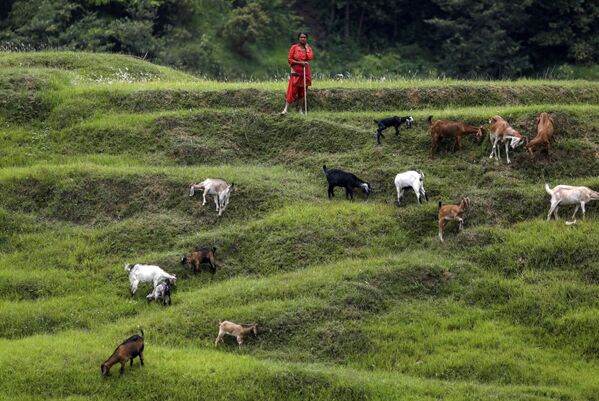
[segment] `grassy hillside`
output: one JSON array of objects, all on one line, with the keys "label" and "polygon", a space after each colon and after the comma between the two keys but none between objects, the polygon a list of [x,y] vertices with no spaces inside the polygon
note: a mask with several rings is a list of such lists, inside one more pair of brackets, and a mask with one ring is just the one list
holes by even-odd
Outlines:
[{"label": "grassy hillside", "polygon": [[[545,219],[549,203],[542,182],[599,186],[599,84],[581,81],[469,82],[465,81],[315,82],[308,116],[276,114],[283,100],[284,82],[230,84],[196,80],[178,72],[120,56],[62,53],[0,54],[0,367],[0,399],[133,399],[388,400],[599,400],[599,263],[597,256],[599,205],[587,205],[587,220],[572,226]],[[551,161],[543,154],[533,158],[517,148],[510,166],[489,159],[490,141],[465,138],[461,151],[451,152],[446,145],[431,162],[427,115],[481,124],[498,113],[531,138],[534,134],[534,118],[542,111],[553,112],[558,125]],[[147,284],[131,298],[124,263],[156,263],[179,277],[171,308],[146,303]],[[121,341],[140,328],[146,332],[146,367],[137,362],[119,378],[117,366],[106,380],[98,367]],[[334,201],[327,200],[322,165],[350,170],[371,183],[375,191],[366,203],[359,193],[354,202],[346,201],[340,189]],[[189,184],[217,176],[237,184],[228,208],[219,220],[210,201],[204,208],[199,197],[189,198]],[[474,201],[461,233],[450,223],[444,245],[437,240],[437,201],[454,202],[466,194]],[[422,168],[431,202],[418,206],[411,192],[397,208],[393,178],[399,171]],[[179,264],[180,256],[199,246],[217,246],[218,274],[192,274]],[[260,334],[238,349],[233,339],[214,349],[219,321],[257,322]],[[397,140],[390,131],[380,147],[374,144],[374,117],[412,114],[417,123]],[[574,210],[565,206],[560,213],[564,218]]]}]

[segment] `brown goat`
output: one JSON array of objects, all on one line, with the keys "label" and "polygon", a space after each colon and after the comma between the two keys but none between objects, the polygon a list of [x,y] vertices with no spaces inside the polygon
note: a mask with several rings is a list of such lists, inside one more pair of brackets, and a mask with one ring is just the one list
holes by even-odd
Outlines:
[{"label": "brown goat", "polygon": [[548,158],[550,155],[550,142],[552,138],[554,133],[555,123],[552,117],[547,113],[543,112],[536,118],[537,134],[525,147],[532,156],[537,147],[544,145],[546,145]]},{"label": "brown goat", "polygon": [[443,138],[455,138],[454,149],[459,149],[462,137],[466,135],[475,134],[477,138],[482,137],[484,129],[482,126],[476,127],[460,122],[445,120],[432,121],[432,116],[428,116],[428,122],[430,126],[431,140],[432,140],[431,147],[431,159],[434,159],[436,149],[438,141]]},{"label": "brown goat", "polygon": [[438,222],[439,226],[439,239],[444,243],[443,235],[445,226],[449,220],[459,221],[459,230],[463,230],[463,215],[466,210],[470,208],[470,199],[467,197],[463,197],[459,205],[448,205],[442,206],[442,202],[439,202]]},{"label": "brown goat", "polygon": [[131,336],[118,346],[113,353],[101,366],[101,371],[103,376],[108,376],[110,370],[113,365],[117,363],[121,363],[120,374],[123,374],[126,362],[130,360],[130,366],[133,366],[133,359],[138,356],[143,367],[144,363],[143,353],[144,349],[144,333],[141,329],[141,336],[137,335]]},{"label": "brown goat", "polygon": [[257,336],[257,324],[238,324],[228,321],[221,321],[219,324],[219,332],[215,342],[215,346],[217,346],[219,342],[223,341],[223,338],[225,334],[231,335],[236,337],[239,347],[241,347],[244,338],[247,334],[252,333]]},{"label": "brown goat", "polygon": [[182,256],[180,261],[182,265],[192,268],[194,273],[199,272],[200,268],[200,264],[205,263],[209,263],[210,272],[214,275],[216,271],[215,257],[216,247],[214,247],[211,249],[204,247],[198,249],[190,254],[189,256],[186,255]]}]

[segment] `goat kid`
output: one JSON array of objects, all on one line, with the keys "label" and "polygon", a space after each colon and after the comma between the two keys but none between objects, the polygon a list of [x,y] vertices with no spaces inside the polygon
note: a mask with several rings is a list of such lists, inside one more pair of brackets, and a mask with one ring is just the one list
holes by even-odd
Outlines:
[{"label": "goat kid", "polygon": [[155,287],[151,293],[146,296],[148,302],[155,300],[160,299],[163,301],[163,305],[167,306],[167,300],[169,305],[171,305],[171,280],[167,278],[165,282],[161,283]]},{"label": "goat kid", "polygon": [[257,336],[257,324],[238,324],[228,321],[220,321],[219,324],[219,332],[215,342],[216,347],[220,341],[221,343],[225,334],[235,336],[239,347],[241,347],[245,336],[252,333]]},{"label": "goat kid", "polygon": [[431,159],[434,159],[436,149],[439,141],[443,138],[454,138],[454,151],[460,148],[462,137],[468,135],[474,135],[478,138],[482,137],[484,129],[482,126],[477,127],[460,122],[445,120],[432,121],[433,116],[429,116],[427,120],[430,126],[431,140]]},{"label": "goat kid", "polygon": [[423,184],[424,172],[420,171],[409,171],[402,173],[397,174],[394,180],[395,185],[397,192],[397,203],[399,207],[400,201],[404,193],[404,190],[411,188],[416,195],[418,203],[419,205],[421,202],[421,196],[424,197],[425,201],[429,201],[425,190]]},{"label": "goat kid", "polygon": [[129,273],[130,287],[131,294],[134,295],[140,283],[151,282],[154,288],[162,281],[170,278],[172,285],[176,285],[176,276],[166,272],[158,266],[154,265],[134,264],[136,265],[125,264],[125,271]]},{"label": "goat kid", "polygon": [[185,255],[181,257],[180,262],[183,265],[192,268],[194,273],[200,272],[200,264],[207,263],[209,264],[210,272],[214,275],[216,271],[215,257],[216,247],[208,248],[204,247],[196,250],[189,255]]},{"label": "goat kid", "polygon": [[581,207],[583,215],[583,220],[585,217],[585,204],[591,201],[599,200],[599,192],[594,191],[587,187],[579,186],[558,185],[552,189],[550,188],[548,184],[545,184],[545,190],[551,197],[551,205],[547,217],[547,221],[549,221],[552,214],[553,214],[556,220],[559,220],[558,212],[559,206],[566,205],[577,204],[572,217],[573,222],[566,222],[566,224],[572,224],[576,221],[575,217],[578,210]]},{"label": "goat kid", "polygon": [[402,124],[405,124],[406,128],[407,129],[411,128],[414,120],[412,116],[408,116],[402,117],[395,116],[379,120],[374,120],[378,127],[375,134],[375,138],[377,142],[377,144],[381,145],[380,139],[381,137],[385,138],[382,132],[383,131],[388,128],[393,126],[395,129],[395,135],[400,139],[400,128]]},{"label": "goat kid", "polygon": [[439,239],[444,243],[443,235],[445,227],[448,221],[459,221],[459,230],[463,230],[463,216],[465,211],[470,208],[471,203],[468,197],[461,198],[460,205],[447,205],[443,206],[441,200],[439,203],[438,221],[439,229]]},{"label": "goat kid", "polygon": [[534,151],[539,147],[545,145],[547,149],[547,154],[549,158],[550,154],[550,142],[553,136],[555,127],[555,123],[552,117],[547,113],[543,111],[536,119],[537,135],[531,140],[530,140],[526,146],[526,148],[531,155],[534,155]]},{"label": "goat kid", "polygon": [[206,205],[206,195],[213,195],[217,212],[220,217],[229,203],[230,195],[234,187],[234,183],[229,184],[225,181],[221,179],[214,179],[208,178],[200,183],[191,185],[190,190],[190,197],[194,195],[195,191],[199,190],[203,191],[203,201],[202,206]]},{"label": "goat kid", "polygon": [[507,165],[511,163],[509,156],[509,148],[514,149],[524,143],[528,143],[528,138],[522,135],[516,130],[511,127],[502,117],[496,115],[489,120],[490,126],[490,130],[489,137],[492,144],[492,150],[489,158],[493,158],[495,156],[496,160],[500,160],[499,148],[496,146],[500,142],[505,144],[506,156]]},{"label": "goat kid", "polygon": [[142,367],[144,364],[144,359],[143,355],[144,347],[144,333],[141,329],[141,336],[137,335],[131,336],[118,346],[113,353],[101,366],[101,371],[103,376],[108,376],[111,367],[117,363],[121,363],[120,374],[123,374],[126,362],[130,360],[130,366],[133,366],[133,359],[138,356]]},{"label": "goat kid", "polygon": [[346,191],[346,198],[353,200],[353,188],[361,188],[366,195],[366,200],[372,191],[372,188],[369,183],[362,180],[353,174],[337,169],[327,169],[326,165],[323,165],[323,170],[328,183],[328,196],[330,200],[334,195],[334,187],[343,187]]}]

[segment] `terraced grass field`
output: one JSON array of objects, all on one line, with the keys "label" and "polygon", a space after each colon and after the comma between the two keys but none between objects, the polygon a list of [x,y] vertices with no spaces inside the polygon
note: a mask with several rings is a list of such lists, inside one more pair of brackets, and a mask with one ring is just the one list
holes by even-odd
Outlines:
[{"label": "terraced grass field", "polygon": [[[234,400],[599,400],[599,204],[587,206],[587,219],[572,226],[545,220],[549,202],[542,183],[599,186],[599,82],[522,81],[482,82],[450,81],[315,81],[308,116],[278,116],[286,83],[221,83],[205,81],[128,57],[79,53],[19,53],[0,56],[0,398],[14,400],[48,399]],[[460,152],[444,151],[432,162],[426,117],[459,119],[479,126],[498,113],[531,138],[534,134],[534,119],[541,111],[553,112],[558,123],[552,160],[516,149],[510,166],[489,159],[490,141],[466,138]],[[172,307],[146,303],[147,285],[131,298],[124,263],[155,263],[178,276]],[[145,368],[136,363],[119,378],[118,367],[105,379],[98,368],[120,342],[141,328],[146,332]],[[336,199],[328,201],[322,165],[352,170],[376,189],[367,203],[361,195],[348,203],[339,189]],[[202,209],[200,197],[189,198],[189,185],[209,177],[222,177],[238,186],[224,215],[218,219],[211,203]],[[444,245],[437,240],[437,202],[451,203],[466,195],[474,201],[461,234],[450,224]],[[400,208],[395,203],[394,175],[412,168],[425,170],[425,185],[432,202],[418,206],[410,192]],[[213,277],[206,271],[194,276],[179,264],[179,257],[197,246],[217,246],[218,273]],[[219,321],[257,322],[260,334],[238,349],[233,339],[214,349]],[[374,145],[374,118],[410,114],[417,120],[414,129],[404,130],[398,142],[389,131],[381,146]],[[562,218],[573,209],[562,208]]]}]

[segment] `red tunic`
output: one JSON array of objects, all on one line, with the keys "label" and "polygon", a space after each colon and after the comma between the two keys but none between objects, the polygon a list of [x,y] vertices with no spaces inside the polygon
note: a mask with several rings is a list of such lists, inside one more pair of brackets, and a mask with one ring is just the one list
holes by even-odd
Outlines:
[{"label": "red tunic", "polygon": [[[313,52],[311,47],[307,44],[305,49],[298,44],[292,45],[288,54],[288,61],[291,67],[291,75],[286,96],[286,102],[290,104],[304,97],[304,84],[303,80],[304,72],[304,66],[300,64],[295,64],[294,61],[309,61],[313,59]],[[311,77],[309,64],[305,66],[306,82],[306,90],[311,84]]]}]

